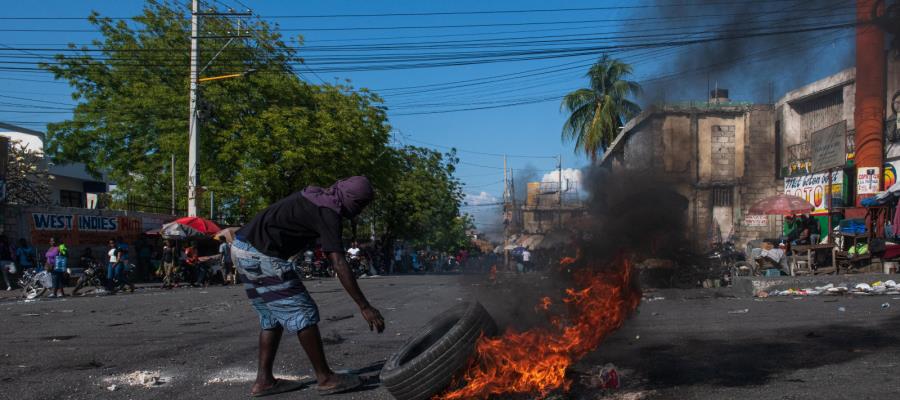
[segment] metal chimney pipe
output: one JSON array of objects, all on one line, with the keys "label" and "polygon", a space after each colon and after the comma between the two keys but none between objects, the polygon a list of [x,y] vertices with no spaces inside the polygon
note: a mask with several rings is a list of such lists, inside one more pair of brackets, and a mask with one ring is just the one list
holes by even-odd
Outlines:
[{"label": "metal chimney pipe", "polygon": [[[854,123],[856,132],[855,139],[855,164],[858,176],[871,168],[877,168],[878,190],[882,189],[882,174],[880,170],[883,166],[883,137],[885,86],[885,55],[884,51],[885,33],[876,25],[871,23],[873,8],[877,6],[883,8],[884,2],[876,0],[857,0],[856,55],[856,80]],[[859,206],[862,199],[873,196],[870,194],[861,194],[857,193],[855,205]]]}]

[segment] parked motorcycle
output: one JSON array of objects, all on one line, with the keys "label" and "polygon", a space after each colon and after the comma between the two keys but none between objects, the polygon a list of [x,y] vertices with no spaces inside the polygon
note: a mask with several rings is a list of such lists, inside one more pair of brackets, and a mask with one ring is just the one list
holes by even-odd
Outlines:
[{"label": "parked motorcycle", "polygon": [[720,243],[716,243],[706,257],[708,261],[711,275],[717,277],[722,277],[726,283],[730,284],[734,276],[746,275],[746,266],[747,266],[745,254],[737,249],[732,240]]},{"label": "parked motorcycle", "polygon": [[87,289],[92,291],[96,294],[105,293],[106,291],[105,277],[104,276],[105,272],[99,263],[94,262],[90,262],[87,267],[83,271],[72,293],[73,296],[78,294],[81,289]]},{"label": "parked motorcycle", "polygon": [[33,299],[41,296],[52,286],[50,274],[46,271],[26,270],[18,282],[23,291],[22,296],[26,299]]},{"label": "parked motorcycle", "polygon": [[352,272],[357,279],[369,273],[369,268],[366,259],[359,257],[355,258],[348,258],[348,263]]}]

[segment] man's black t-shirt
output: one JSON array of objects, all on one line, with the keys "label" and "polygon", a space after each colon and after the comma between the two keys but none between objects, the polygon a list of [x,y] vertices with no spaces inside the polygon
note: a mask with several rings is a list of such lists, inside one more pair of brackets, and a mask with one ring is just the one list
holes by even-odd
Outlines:
[{"label": "man's black t-shirt", "polygon": [[268,256],[286,259],[315,244],[318,238],[324,252],[342,252],[341,232],[342,224],[340,215],[331,209],[317,206],[302,196],[300,192],[296,192],[272,205],[257,215],[237,232],[237,236]]}]

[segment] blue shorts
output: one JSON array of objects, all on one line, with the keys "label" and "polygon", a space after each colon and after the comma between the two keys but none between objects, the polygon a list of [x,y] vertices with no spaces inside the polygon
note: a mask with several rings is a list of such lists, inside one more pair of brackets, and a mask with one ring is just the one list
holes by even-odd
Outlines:
[{"label": "blue shorts", "polygon": [[232,260],[245,287],[246,293],[259,317],[261,329],[266,330],[282,327],[291,332],[299,331],[319,323],[319,314],[317,306],[305,288],[299,276],[288,261],[275,257],[271,257],[261,253],[248,243],[236,239],[232,245]]}]

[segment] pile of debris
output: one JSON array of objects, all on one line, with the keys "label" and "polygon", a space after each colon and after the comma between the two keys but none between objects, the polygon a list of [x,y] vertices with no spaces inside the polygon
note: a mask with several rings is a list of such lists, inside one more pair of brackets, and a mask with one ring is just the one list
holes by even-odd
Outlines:
[{"label": "pile of debris", "polygon": [[864,296],[871,295],[900,295],[900,284],[892,280],[883,281],[879,281],[872,283],[862,283],[852,284],[842,283],[835,285],[830,283],[826,285],[813,288],[802,288],[804,289],[791,288],[783,290],[760,291],[755,295],[762,298],[772,296],[794,296],[843,295],[847,294]]}]

